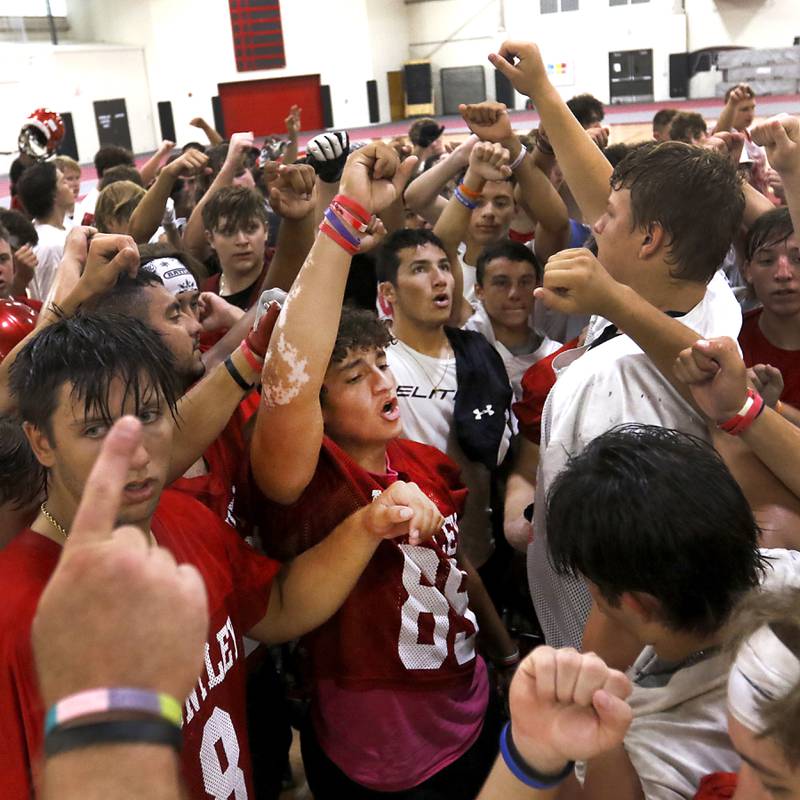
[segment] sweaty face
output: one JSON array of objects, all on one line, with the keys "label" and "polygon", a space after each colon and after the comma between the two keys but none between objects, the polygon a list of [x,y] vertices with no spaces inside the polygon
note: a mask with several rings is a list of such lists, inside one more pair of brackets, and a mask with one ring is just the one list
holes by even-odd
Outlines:
[{"label": "sweaty face", "polygon": [[10,297],[14,271],[13,266],[13,258],[11,248],[9,242],[0,238],[0,297]]},{"label": "sweaty face", "polygon": [[787,317],[796,315],[800,310],[800,237],[793,235],[784,241],[757,251],[751,260],[743,265],[744,277],[752,287],[758,299],[764,306],[766,310],[777,316]]},{"label": "sweaty face", "polygon": [[598,259],[609,273],[618,281],[631,285],[631,281],[635,278],[638,267],[636,263],[637,256],[644,233],[633,229],[630,193],[626,188],[611,191],[606,211],[595,223],[592,229],[598,246]]},{"label": "sweaty face", "polygon": [[470,215],[469,234],[477,244],[484,245],[493,243],[506,236],[516,210],[512,184],[508,181],[491,181],[486,183],[475,208]]},{"label": "sweaty face", "polygon": [[147,324],[159,334],[173,356],[177,373],[185,389],[203,375],[205,370],[199,347],[199,337],[202,329],[198,320],[197,301],[198,294],[194,292],[187,292],[174,296],[162,286],[153,286],[145,288],[148,315]]},{"label": "sweaty face", "polygon": [[735,130],[743,131],[749,127],[754,122],[755,114],[756,102],[754,98],[748,98],[740,103],[737,107],[734,116],[732,126]]},{"label": "sweaty face", "polygon": [[400,316],[412,323],[428,327],[435,327],[445,324],[450,318],[452,305],[454,280],[450,267],[450,263],[444,251],[432,243],[427,243],[414,248],[405,248],[398,253],[400,262],[395,284],[382,284],[387,290],[385,297],[393,306],[396,317]]},{"label": "sweaty face", "polygon": [[737,789],[733,800],[800,800],[800,770],[787,763],[779,747],[771,738],[758,736],[729,714],[728,721],[728,729],[730,740],[743,761],[739,773]]},{"label": "sweaty face", "polygon": [[531,263],[524,261],[511,261],[504,257],[491,260],[485,267],[482,286],[476,285],[476,294],[482,302],[487,313],[492,322],[513,329],[526,328],[535,301],[533,292],[537,284],[536,271]]},{"label": "sweaty face", "polygon": [[367,350],[349,350],[344,360],[330,365],[326,373],[323,385],[322,408],[325,433],[344,449],[357,457],[365,447],[382,445],[401,434],[402,426],[396,396],[396,382],[388,366],[385,353],[382,349],[372,348]]},{"label": "sweaty face", "polygon": [[208,235],[210,245],[216,251],[224,274],[243,275],[254,273],[254,279],[263,267],[264,253],[267,236],[266,228],[260,219],[253,219],[233,232],[226,232],[226,218],[221,218],[217,229]]},{"label": "sweaty face", "polygon": [[[52,438],[44,449],[37,448],[37,457],[50,471],[49,480],[50,494],[57,493],[61,503],[77,507],[87,479],[112,423],[123,415],[136,413],[135,401],[131,396],[125,397],[124,386],[120,380],[113,380],[110,387],[108,404],[111,420],[104,419],[99,411],[85,410],[83,399],[71,396],[72,384],[61,386],[58,404],[51,420]],[[117,523],[147,524],[157,505],[167,477],[173,434],[173,425],[169,410],[157,390],[144,388],[137,416],[143,424],[142,442],[134,454],[129,470]]]}]

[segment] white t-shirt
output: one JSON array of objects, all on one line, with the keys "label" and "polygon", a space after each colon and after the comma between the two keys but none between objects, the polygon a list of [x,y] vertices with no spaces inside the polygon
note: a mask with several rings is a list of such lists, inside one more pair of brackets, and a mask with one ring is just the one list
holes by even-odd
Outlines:
[{"label": "white t-shirt", "polygon": [[[546,400],[542,416],[540,453],[534,508],[534,540],[528,551],[528,580],[536,611],[548,644],[555,647],[570,646],[580,648],[584,626],[591,607],[591,596],[581,579],[556,574],[548,559],[545,497],[555,477],[564,467],[570,457],[579,453],[596,437],[616,426],[625,423],[651,424],[676,429],[709,440],[707,424],[679,394],[632,339],[621,334],[592,349],[592,344],[610,323],[605,319],[592,317],[585,346],[561,354],[552,362],[557,380]],[[702,301],[679,319],[685,325],[704,337],[728,336],[737,340],[742,320],[740,308],[723,274],[718,271],[710,282]]]},{"label": "white t-shirt", "polygon": [[[629,699],[634,716],[624,741],[625,749],[639,777],[646,800],[692,800],[704,775],[716,772],[737,772],[740,762],[727,735],[727,679],[731,659],[727,653],[719,653],[670,674],[643,678],[644,674],[658,670],[653,647],[645,647],[629,672],[635,688]],[[761,552],[771,560],[761,586],[775,592],[783,587],[800,585],[800,552],[766,548]]]},{"label": "white t-shirt", "polygon": [[468,319],[462,328],[480,333],[494,346],[503,360],[513,392],[515,402],[520,401],[522,397],[521,381],[524,374],[529,367],[556,350],[561,346],[539,332],[530,324],[530,331],[538,337],[539,343],[535,350],[527,353],[515,354],[504,345],[496,339],[491,321],[482,303],[477,300],[473,315]]},{"label": "white t-shirt", "polygon": [[[464,552],[475,567],[482,566],[493,552],[494,546],[490,518],[490,473],[484,465],[468,459],[459,446],[453,429],[454,401],[457,387],[455,358],[435,358],[421,353],[398,341],[386,349],[388,364],[397,382],[397,394],[405,438],[431,445],[446,453],[461,467],[461,478],[469,490],[463,517],[459,522],[460,538]],[[505,454],[510,436],[510,430],[500,454]]]},{"label": "white t-shirt", "polygon": [[97,201],[100,192],[96,184],[77,205],[75,206],[74,217],[76,225],[83,225],[85,215],[90,215],[92,220],[89,224],[93,224],[93,220]]},{"label": "white t-shirt", "polygon": [[64,244],[68,231],[48,224],[41,224],[35,223],[34,226],[39,238],[38,244],[34,247],[34,252],[37,258],[37,266],[32,279],[28,287],[28,293],[31,298],[45,302],[56,275],[57,269],[63,256]]}]

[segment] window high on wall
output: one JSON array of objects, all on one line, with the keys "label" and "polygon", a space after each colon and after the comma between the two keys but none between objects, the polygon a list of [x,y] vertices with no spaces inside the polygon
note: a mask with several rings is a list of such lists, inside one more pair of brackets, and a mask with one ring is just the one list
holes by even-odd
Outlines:
[{"label": "window high on wall", "polygon": [[559,11],[574,11],[579,10],[579,0],[539,0],[540,4],[540,13],[542,14],[555,13]]},{"label": "window high on wall", "polygon": [[[17,17],[34,17],[47,15],[47,4],[46,0],[0,0],[0,17],[4,16]],[[55,16],[63,17],[67,17],[67,0],[50,0],[51,13]]]}]

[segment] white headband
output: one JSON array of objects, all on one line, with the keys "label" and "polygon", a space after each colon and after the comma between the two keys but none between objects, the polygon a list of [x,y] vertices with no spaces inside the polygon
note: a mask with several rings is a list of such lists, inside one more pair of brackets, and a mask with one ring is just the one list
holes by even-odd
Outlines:
[{"label": "white headband", "polygon": [[739,649],[730,673],[728,683],[728,707],[731,715],[747,728],[757,733],[763,733],[766,728],[762,713],[763,706],[784,698],[800,681],[800,660],[786,647],[769,626],[764,625],[749,637]]},{"label": "white headband", "polygon": [[176,295],[183,292],[198,291],[198,287],[194,277],[182,262],[174,258],[158,258],[150,261],[141,266],[141,270],[157,275],[171,294]]}]

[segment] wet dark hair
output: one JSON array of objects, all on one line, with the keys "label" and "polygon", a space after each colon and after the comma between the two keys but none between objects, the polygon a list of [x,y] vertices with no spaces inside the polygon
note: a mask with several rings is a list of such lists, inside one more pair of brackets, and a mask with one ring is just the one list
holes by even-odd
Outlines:
[{"label": "wet dark hair", "polygon": [[19,198],[27,212],[35,219],[41,219],[53,211],[57,190],[57,171],[55,165],[51,162],[44,162],[32,165],[23,172],[17,184],[17,190]]},{"label": "wet dark hair", "polygon": [[445,247],[440,238],[431,231],[426,229],[401,229],[391,234],[386,238],[378,249],[376,255],[376,275],[378,282],[387,281],[395,285],[397,281],[397,275],[400,263],[399,251],[409,248],[413,249],[426,244],[432,244],[446,253]]},{"label": "wet dark hair", "polygon": [[94,164],[98,178],[102,178],[107,169],[120,165],[124,165],[133,167],[135,164],[133,154],[128,149],[115,145],[105,145],[98,149],[94,157]]},{"label": "wet dark hair", "polygon": [[656,112],[652,121],[652,127],[655,129],[660,129],[670,124],[672,120],[680,111],[676,108],[663,108]]},{"label": "wet dark hair", "polygon": [[671,140],[680,141],[691,144],[693,139],[697,139],[707,132],[707,124],[701,114],[694,112],[680,112],[672,118],[669,130],[669,137]]},{"label": "wet dark hair", "polygon": [[329,365],[340,363],[346,358],[349,351],[364,351],[374,349],[383,349],[389,346],[394,340],[387,324],[372,311],[344,306],[342,312],[335,342]]},{"label": "wet dark hair", "polygon": [[481,253],[476,264],[476,283],[482,287],[487,265],[495,259],[505,258],[513,262],[527,262],[533,267],[538,283],[542,278],[542,269],[531,249],[520,243],[505,239],[487,246]]},{"label": "wet dark hair", "polygon": [[758,251],[783,243],[793,234],[794,230],[789,210],[786,206],[768,211],[757,218],[749,230],[745,244],[745,258],[748,262],[755,256]]},{"label": "wet dark hair", "polygon": [[555,569],[562,574],[580,575],[593,583],[611,606],[618,606],[622,593],[637,592],[650,594],[659,602],[662,622],[673,630],[708,634],[718,631],[744,593],[759,585],[765,563],[758,548],[759,530],[745,496],[714,448],[695,436],[657,426],[633,424],[617,427],[593,440],[556,478],[547,496],[547,526],[549,554]]},{"label": "wet dark hair", "polygon": [[584,128],[590,127],[592,123],[601,122],[605,115],[603,103],[589,93],[583,93],[570,98],[566,103],[566,105]]},{"label": "wet dark hair", "polygon": [[[207,231],[218,232],[224,235],[231,235],[237,231],[248,227],[255,222],[260,222],[267,228],[268,219],[263,196],[255,189],[243,186],[227,186],[221,188],[212,195],[202,209],[202,217],[204,226]],[[225,219],[224,229],[220,229],[220,220]]]},{"label": "wet dark hair", "polygon": [[0,222],[9,234],[8,241],[14,251],[24,245],[35,246],[38,242],[39,237],[33,224],[21,213],[15,210],[0,208]]},{"label": "wet dark hair", "polygon": [[678,142],[649,142],[635,148],[615,168],[610,181],[612,190],[630,189],[633,228],[647,229],[652,224],[661,225],[667,237],[669,252],[668,260],[675,268],[670,272],[674,278],[707,283],[724,259],[733,240],[741,225],[745,202],[736,167],[727,157],[715,151]]},{"label": "wet dark hair", "polygon": [[14,508],[20,509],[30,507],[39,497],[44,495],[46,482],[46,473],[36,457],[22,428],[20,419],[14,416],[0,415],[0,506],[10,505]]},{"label": "wet dark hair", "polygon": [[134,278],[124,273],[120,274],[115,285],[106,293],[93,297],[82,306],[85,312],[91,314],[111,314],[138,319],[144,323],[148,323],[149,317],[149,306],[145,290],[153,286],[163,287],[163,282],[157,274],[140,269]]},{"label": "wet dark hair", "polygon": [[172,356],[156,332],[139,320],[117,314],[90,314],[80,313],[46,327],[26,344],[11,367],[9,381],[11,394],[15,398],[21,418],[53,437],[52,418],[58,405],[60,389],[66,384],[71,384],[71,399],[83,402],[84,414],[100,417],[109,424],[113,422],[109,399],[112,383],[119,379],[124,387],[124,399],[132,398],[137,415],[143,405],[155,397],[161,398],[172,414],[176,418],[176,400],[180,393]]}]

